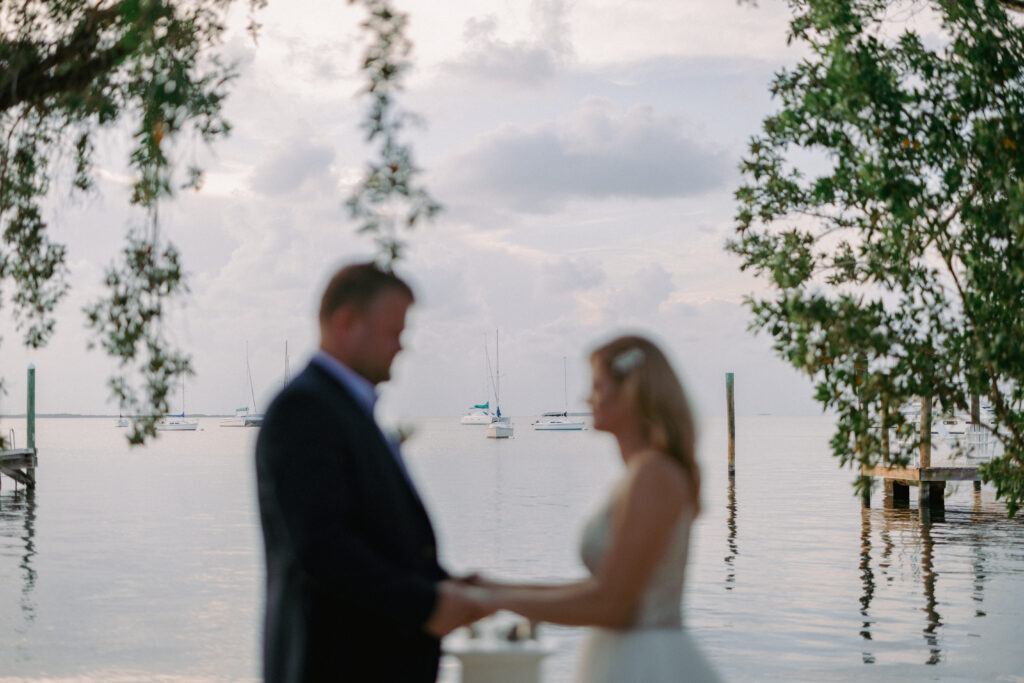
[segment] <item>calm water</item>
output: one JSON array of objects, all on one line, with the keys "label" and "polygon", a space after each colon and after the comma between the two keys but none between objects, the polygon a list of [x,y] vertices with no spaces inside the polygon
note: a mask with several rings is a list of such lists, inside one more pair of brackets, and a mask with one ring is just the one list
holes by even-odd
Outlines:
[{"label": "calm water", "polygon": [[[1018,641],[1024,617],[1024,523],[1008,519],[988,488],[978,494],[964,484],[948,496],[945,513],[922,523],[913,496],[909,509],[884,509],[879,491],[867,509],[852,494],[850,472],[837,470],[827,453],[832,419],[761,417],[738,420],[736,481],[726,477],[723,421],[705,420],[700,451],[705,475],[704,511],[695,530],[684,609],[693,634],[728,680],[1024,680],[1024,651]],[[41,458],[36,491],[30,495],[3,477],[0,493],[0,680],[129,681],[245,681],[257,679],[262,566],[251,457],[256,430],[218,428],[216,419],[203,420],[197,433],[168,433],[146,448],[130,450],[111,419],[44,419],[36,426]],[[509,578],[568,580],[583,574],[575,546],[584,518],[604,497],[620,468],[611,440],[599,432],[533,432],[527,419],[518,419],[516,439],[497,442],[454,420],[418,420],[405,454],[434,518],[444,562],[454,572],[474,570]],[[545,665],[546,683],[568,679],[580,631],[549,626],[543,632],[558,649]],[[24,444],[24,422],[6,419],[0,427],[14,430]],[[446,661],[441,679],[457,681],[457,665]]]}]

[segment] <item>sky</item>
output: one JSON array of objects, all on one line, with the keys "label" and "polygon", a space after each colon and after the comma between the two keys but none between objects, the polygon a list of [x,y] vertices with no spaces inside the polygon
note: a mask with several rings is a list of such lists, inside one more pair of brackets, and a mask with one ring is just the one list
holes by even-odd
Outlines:
[{"label": "sky", "polygon": [[[735,373],[738,414],[818,414],[811,381],[774,356],[768,336],[751,334],[743,296],[767,291],[723,247],[733,231],[739,160],[762,119],[776,108],[767,91],[774,72],[800,59],[798,48],[785,45],[788,11],[783,1],[761,0],[756,7],[727,0],[446,0],[402,0],[414,49],[401,105],[421,116],[422,125],[407,130],[423,182],[446,209],[436,220],[406,234],[407,256],[396,269],[418,293],[391,382],[382,387],[381,413],[397,417],[461,415],[470,405],[492,399],[485,350],[493,366],[500,353],[501,408],[506,415],[531,416],[547,410],[584,410],[590,381],[587,355],[593,347],[621,333],[644,333],[663,346],[682,378],[698,414],[713,417],[725,412],[725,373]],[[233,133],[209,147],[191,141],[172,150],[182,167],[197,160],[207,170],[204,187],[161,205],[162,230],[181,250],[190,292],[172,304],[163,331],[192,358],[195,371],[171,406],[192,413],[228,413],[246,404],[262,410],[284,382],[286,365],[299,372],[317,346],[316,310],[323,285],[338,266],[372,257],[373,246],[348,217],[343,203],[370,155],[358,126],[367,101],[359,97],[362,10],[336,0],[271,0],[257,45],[244,33],[244,11],[235,16],[221,51],[239,64],[240,75],[225,108]],[[127,135],[123,127],[100,134],[97,191],[82,197],[57,187],[47,209],[54,239],[67,244],[72,291],[58,311],[58,332],[45,350],[24,350],[7,304],[0,311],[0,372],[7,385],[0,412],[23,412],[26,366],[36,365],[38,412],[117,413],[105,381],[115,366],[97,350],[88,350],[82,307],[99,296],[104,270],[119,250],[126,229],[143,218],[128,206]]]}]

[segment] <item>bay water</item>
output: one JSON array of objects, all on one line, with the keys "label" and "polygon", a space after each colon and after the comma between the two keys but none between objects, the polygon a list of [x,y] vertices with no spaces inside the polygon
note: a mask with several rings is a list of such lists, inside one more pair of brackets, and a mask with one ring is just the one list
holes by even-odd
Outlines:
[{"label": "bay water", "polygon": [[[736,477],[728,478],[724,419],[702,420],[699,453],[704,479],[701,515],[694,530],[683,610],[687,627],[727,681],[851,681],[867,680],[1024,681],[1024,651],[1018,639],[1024,619],[1024,522],[1009,518],[988,487],[976,493],[969,483],[949,487],[944,512],[921,517],[913,490],[909,507],[887,509],[878,490],[867,508],[852,493],[853,472],[838,469],[828,450],[833,418],[760,416],[737,419]],[[0,486],[0,681],[258,681],[263,570],[252,456],[257,429],[219,427],[217,418],[202,418],[197,432],[166,432],[145,447],[130,448],[112,418],[40,418],[36,426],[39,463],[36,488],[29,492],[4,476]],[[514,419],[517,434],[510,440],[486,440],[483,428],[460,425],[457,418],[410,419],[404,454],[435,524],[442,561],[452,573],[478,571],[496,578],[562,582],[583,577],[577,541],[587,515],[603,501],[622,468],[613,441],[603,433],[534,431],[526,417]],[[582,630],[544,625],[540,633],[555,649],[543,665],[544,683],[569,681]],[[0,427],[24,446],[24,420],[6,418]],[[446,657],[440,680],[458,682],[458,663]]]}]

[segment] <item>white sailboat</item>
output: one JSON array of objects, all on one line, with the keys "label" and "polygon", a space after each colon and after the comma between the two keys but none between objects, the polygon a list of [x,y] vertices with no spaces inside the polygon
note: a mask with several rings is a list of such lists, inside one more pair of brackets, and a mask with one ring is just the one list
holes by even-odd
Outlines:
[{"label": "white sailboat", "polygon": [[[460,419],[461,424],[466,425],[487,426],[493,421],[495,414],[490,405],[490,400],[483,403],[479,403],[472,405]],[[493,380],[490,369],[489,360],[487,356],[487,343],[485,334],[483,348],[484,348],[486,363],[487,381],[484,386],[484,393],[487,393],[487,383],[491,384],[493,389]]]},{"label": "white sailboat", "polygon": [[569,417],[567,407],[567,380],[566,359],[563,355],[563,412],[559,413],[546,413],[542,415],[542,419],[534,422],[532,427],[536,430],[553,431],[559,431],[582,430],[585,423],[581,420],[576,420]]},{"label": "white sailboat", "polygon": [[155,429],[159,431],[195,431],[198,427],[198,422],[194,420],[185,419],[184,413],[175,415],[167,415],[160,419],[155,425]]},{"label": "white sailboat", "polygon": [[470,408],[460,419],[460,423],[466,425],[489,425],[495,416],[490,410],[489,401],[482,404],[477,404]]},{"label": "white sailboat", "polygon": [[500,354],[498,337],[498,333],[496,330],[496,356],[495,373],[493,378],[495,399],[495,414],[492,419],[486,430],[486,438],[511,438],[514,434],[514,428],[509,416],[502,416],[500,408]]},{"label": "white sailboat", "polygon": [[246,419],[249,414],[249,407],[244,407],[236,408],[234,416],[220,420],[219,427],[246,427]]},{"label": "white sailboat", "polygon": [[[263,416],[250,410],[248,406],[235,409],[235,416],[221,420],[219,424],[222,427],[239,427],[258,426],[262,424]],[[254,393],[248,350],[248,344],[246,341],[246,365],[247,377],[253,406],[255,407],[256,403]]]},{"label": "white sailboat", "polygon": [[195,431],[198,427],[198,420],[190,420],[185,417],[184,382],[182,380],[182,412],[179,414],[169,414],[164,416],[154,424],[157,431]]}]

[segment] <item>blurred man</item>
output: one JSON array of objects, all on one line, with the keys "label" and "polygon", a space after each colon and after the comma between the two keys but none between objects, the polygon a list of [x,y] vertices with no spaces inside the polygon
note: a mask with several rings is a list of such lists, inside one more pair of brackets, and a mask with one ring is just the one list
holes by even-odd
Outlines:
[{"label": "blurred man", "polygon": [[309,681],[435,681],[442,635],[482,615],[438,563],[433,529],[396,446],[385,438],[373,416],[377,384],[389,380],[391,363],[402,347],[400,339],[414,295],[406,282],[372,264],[356,264],[338,270],[324,291],[319,316],[322,345],[306,369],[282,390],[266,412],[256,448],[258,494],[265,543],[267,588],[264,633],[264,678],[269,683]]}]

